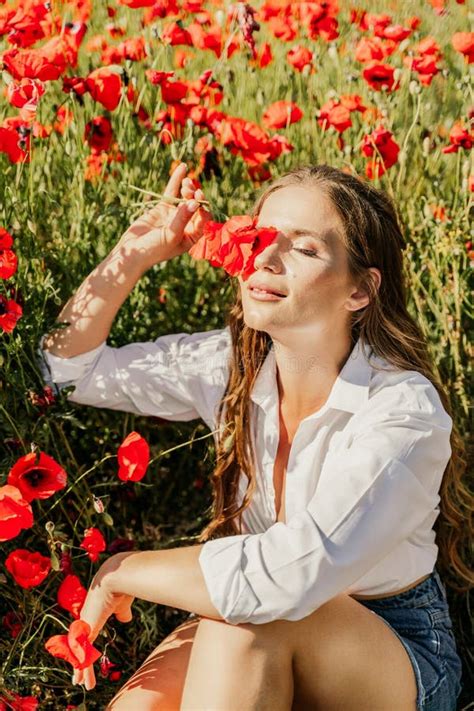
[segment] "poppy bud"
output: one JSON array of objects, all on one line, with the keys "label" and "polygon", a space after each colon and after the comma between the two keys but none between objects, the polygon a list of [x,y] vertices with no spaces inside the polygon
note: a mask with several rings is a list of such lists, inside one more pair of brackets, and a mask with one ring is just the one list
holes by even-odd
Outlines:
[{"label": "poppy bud", "polygon": [[103,514],[105,510],[105,507],[101,499],[93,495],[93,506],[95,511],[99,514]]}]

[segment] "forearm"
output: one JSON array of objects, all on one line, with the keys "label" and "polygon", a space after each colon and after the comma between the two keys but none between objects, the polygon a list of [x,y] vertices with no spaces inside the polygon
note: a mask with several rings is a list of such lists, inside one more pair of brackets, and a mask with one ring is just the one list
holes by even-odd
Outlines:
[{"label": "forearm", "polygon": [[54,355],[61,357],[68,358],[90,351],[107,338],[117,312],[140,278],[146,270],[140,261],[131,254],[124,243],[120,241],[103,261],[95,268],[65,305],[58,317],[58,322],[70,322],[68,327],[54,330],[44,339],[43,346]]},{"label": "forearm", "polygon": [[122,553],[112,556],[104,565],[104,576],[108,589],[115,593],[127,594],[144,600],[182,609],[203,616],[221,620],[223,619],[211,601],[198,559],[203,544],[165,550]]}]

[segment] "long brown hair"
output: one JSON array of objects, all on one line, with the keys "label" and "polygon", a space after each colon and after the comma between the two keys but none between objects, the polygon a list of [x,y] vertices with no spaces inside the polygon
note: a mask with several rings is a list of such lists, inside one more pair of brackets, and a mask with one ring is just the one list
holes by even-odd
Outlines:
[{"label": "long brown hair", "polygon": [[[272,182],[256,201],[251,215],[258,215],[266,198],[272,193],[288,185],[302,184],[324,190],[338,211],[345,230],[344,239],[350,273],[355,280],[365,284],[370,296],[370,304],[351,314],[351,340],[354,345],[358,338],[370,345],[375,355],[384,358],[393,367],[405,370],[416,370],[432,382],[446,411],[454,420],[450,439],[452,453],[445,470],[440,490],[440,513],[434,525],[439,552],[437,568],[448,584],[457,592],[466,592],[474,586],[474,573],[463,561],[463,555],[469,556],[472,549],[472,527],[473,496],[463,481],[467,463],[465,446],[455,422],[449,398],[437,376],[422,331],[407,309],[407,289],[405,283],[403,252],[406,245],[395,206],[389,195],[356,176],[325,164],[303,166],[291,171]],[[249,505],[256,486],[255,451],[251,428],[251,392],[260,367],[272,343],[269,334],[248,327],[244,322],[241,298],[237,280],[232,280],[235,300],[228,313],[226,321],[231,333],[232,347],[229,380],[218,410],[218,426],[220,430],[216,446],[216,465],[212,475],[213,492],[212,519],[199,536],[199,542],[242,532],[242,513]],[[237,506],[237,486],[241,469],[248,476],[249,482],[242,504]],[[383,276],[379,290],[370,277],[369,267],[377,267]],[[460,587],[449,581],[450,576],[467,584]]]}]

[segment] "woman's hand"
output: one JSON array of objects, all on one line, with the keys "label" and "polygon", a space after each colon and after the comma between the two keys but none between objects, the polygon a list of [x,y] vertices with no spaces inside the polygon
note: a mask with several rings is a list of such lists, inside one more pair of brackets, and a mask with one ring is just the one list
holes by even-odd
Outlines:
[{"label": "woman's hand", "polygon": [[[187,252],[196,241],[201,237],[204,225],[213,218],[210,213],[196,202],[206,200],[203,191],[195,188],[190,180],[183,181],[187,170],[186,164],[182,163],[175,169],[166,186],[163,199],[154,207],[150,209],[137,219],[120,238],[119,245],[128,254],[133,255],[143,267],[144,271],[159,262],[173,258]],[[175,199],[180,197],[180,192],[185,201],[177,204]],[[166,198],[174,199],[167,202]]]},{"label": "woman's hand", "polygon": [[[120,622],[129,622],[132,618],[131,606],[135,598],[126,594],[112,592],[110,588],[110,576],[115,565],[111,562],[115,556],[111,556],[101,567],[93,579],[80,613],[80,619],[89,623],[91,630],[89,641],[93,643],[108,619],[113,613]],[[74,684],[85,684],[86,690],[92,690],[96,684],[95,674],[93,664],[82,671],[75,668],[72,680]]]}]

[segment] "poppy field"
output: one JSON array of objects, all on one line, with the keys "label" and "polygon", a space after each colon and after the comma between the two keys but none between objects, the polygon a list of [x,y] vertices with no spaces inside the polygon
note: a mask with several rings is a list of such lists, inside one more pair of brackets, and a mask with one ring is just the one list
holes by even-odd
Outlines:
[{"label": "poppy field", "polygon": [[[186,612],[135,600],[132,621],[126,625],[111,619],[92,647],[79,616],[89,583],[105,558],[120,551],[191,545],[208,521],[214,448],[212,434],[203,422],[180,423],[75,405],[43,376],[38,351],[41,336],[53,329],[62,306],[140,213],[157,202],[174,168],[184,161],[196,186],[202,187],[215,222],[248,214],[260,189],[273,178],[301,164],[327,163],[382,186],[396,200],[406,234],[406,268],[410,308],[426,334],[439,374],[449,391],[460,430],[469,437],[469,363],[474,355],[468,329],[472,312],[469,284],[474,258],[472,225],[474,116],[472,7],[460,0],[321,0],[314,2],[267,1],[250,3],[213,0],[8,0],[0,3],[0,336],[1,342],[0,423],[0,709],[101,709],[164,637],[187,617]],[[206,259],[196,251],[156,265],[143,276],[119,312],[107,342],[112,346],[154,339],[163,334],[221,329],[233,295],[229,265]],[[474,671],[467,598],[448,592],[464,677],[459,709],[467,705]],[[96,661],[98,685],[90,692],[71,684],[72,668],[80,668],[81,658]]]}]

